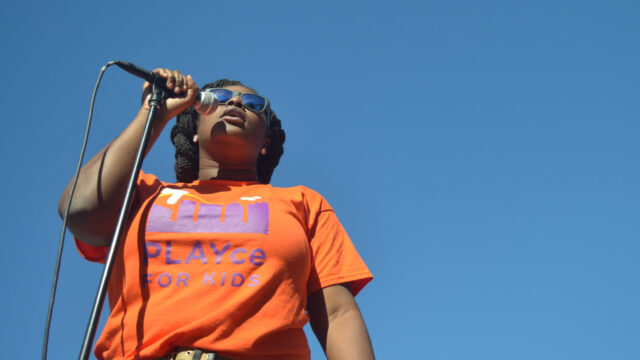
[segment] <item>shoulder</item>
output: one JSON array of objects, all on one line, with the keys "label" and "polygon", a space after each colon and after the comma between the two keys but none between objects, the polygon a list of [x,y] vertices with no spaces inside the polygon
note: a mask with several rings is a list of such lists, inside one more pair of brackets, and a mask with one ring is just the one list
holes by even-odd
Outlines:
[{"label": "shoulder", "polygon": [[141,170],[139,173],[138,178],[138,183],[141,185],[161,185],[163,186],[168,184],[170,184],[166,182],[161,180],[155,175],[151,173],[147,173]]},{"label": "shoulder", "polygon": [[299,185],[288,187],[280,187],[269,184],[268,186],[270,186],[275,191],[288,192],[297,193],[316,194],[319,196],[318,192],[308,187],[303,185]]},{"label": "shoulder", "polygon": [[269,185],[272,190],[272,195],[286,201],[298,202],[302,203],[307,210],[312,212],[315,211],[320,211],[333,210],[324,196],[315,190],[303,185],[299,185],[290,187],[277,187]]},{"label": "shoulder", "polygon": [[141,170],[139,173],[137,181],[137,188],[136,195],[139,200],[142,200],[150,197],[169,184],[161,180],[153,174],[145,172]]},{"label": "shoulder", "polygon": [[280,194],[284,196],[301,196],[308,200],[313,201],[320,201],[318,200],[326,201],[320,193],[315,190],[303,185],[299,185],[290,187],[278,187],[269,185],[275,194]]}]

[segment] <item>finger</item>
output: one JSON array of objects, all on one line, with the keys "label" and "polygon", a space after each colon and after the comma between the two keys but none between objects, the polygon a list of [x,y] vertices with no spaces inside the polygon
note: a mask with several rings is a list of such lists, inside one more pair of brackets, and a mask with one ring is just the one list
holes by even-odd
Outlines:
[{"label": "finger", "polygon": [[160,75],[160,77],[161,77],[166,80],[165,83],[166,87],[170,90],[174,88],[175,84],[175,78],[171,70],[162,68],[158,68],[153,71],[154,72]]},{"label": "finger", "polygon": [[157,68],[153,70],[153,72],[159,74],[161,77],[166,79],[168,76],[170,72],[168,69],[161,68]]},{"label": "finger", "polygon": [[186,97],[191,101],[195,101],[199,93],[199,89],[197,85],[191,76],[192,75],[188,75],[185,80],[185,84],[187,87],[187,93]]},{"label": "finger", "polygon": [[143,105],[147,103],[147,100],[150,95],[151,91],[151,85],[149,82],[145,82],[143,85],[142,90],[141,101]]},{"label": "finger", "polygon": [[184,90],[185,79],[183,74],[176,70],[172,72],[172,74],[175,79],[174,92],[177,94]]},{"label": "finger", "polygon": [[166,75],[166,86],[169,90],[173,90],[175,86],[176,82],[176,79],[174,74],[171,70],[167,69],[163,69]]},{"label": "finger", "polygon": [[191,79],[191,83],[193,83],[192,85],[196,85],[195,84],[193,81],[193,80],[190,75],[186,75],[188,76],[184,77],[183,90],[185,93],[189,88],[189,79]]}]

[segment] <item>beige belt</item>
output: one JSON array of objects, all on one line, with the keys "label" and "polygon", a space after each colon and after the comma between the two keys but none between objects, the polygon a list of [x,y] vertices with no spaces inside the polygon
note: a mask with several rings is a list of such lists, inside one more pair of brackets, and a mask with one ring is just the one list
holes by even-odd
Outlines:
[{"label": "beige belt", "polygon": [[196,349],[188,349],[186,350],[181,350],[174,353],[169,357],[162,358],[168,360],[231,360],[230,358],[224,357],[213,352],[206,352],[202,350]]}]

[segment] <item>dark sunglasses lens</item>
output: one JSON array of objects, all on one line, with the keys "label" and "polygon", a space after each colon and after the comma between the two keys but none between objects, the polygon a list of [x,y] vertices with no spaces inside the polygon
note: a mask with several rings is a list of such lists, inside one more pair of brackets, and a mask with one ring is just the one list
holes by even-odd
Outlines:
[{"label": "dark sunglasses lens", "polygon": [[249,108],[249,109],[257,111],[261,111],[265,109],[266,103],[265,99],[260,96],[252,94],[244,94],[242,97],[245,107]]},{"label": "dark sunglasses lens", "polygon": [[223,103],[223,104],[227,102],[233,97],[233,93],[229,90],[225,89],[211,89],[210,92],[213,93],[219,103]]}]

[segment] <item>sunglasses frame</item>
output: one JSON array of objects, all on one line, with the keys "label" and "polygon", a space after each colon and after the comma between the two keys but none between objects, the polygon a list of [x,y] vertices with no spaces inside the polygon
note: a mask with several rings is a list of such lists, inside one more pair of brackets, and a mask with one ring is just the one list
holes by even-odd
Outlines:
[{"label": "sunglasses frame", "polygon": [[[243,107],[251,111],[256,112],[262,113],[265,115],[267,128],[269,126],[269,122],[271,115],[270,102],[267,98],[260,95],[249,93],[244,93],[236,91],[231,90],[226,88],[206,88],[201,91],[212,92],[218,101],[218,98],[212,90],[223,90],[231,93],[232,97],[227,100],[228,101],[233,98],[239,96],[241,97],[243,103]],[[244,95],[249,95],[258,97],[264,99],[265,103],[264,108],[260,110],[253,109],[245,105],[245,101],[243,98]],[[224,104],[221,101],[220,104]]]}]

